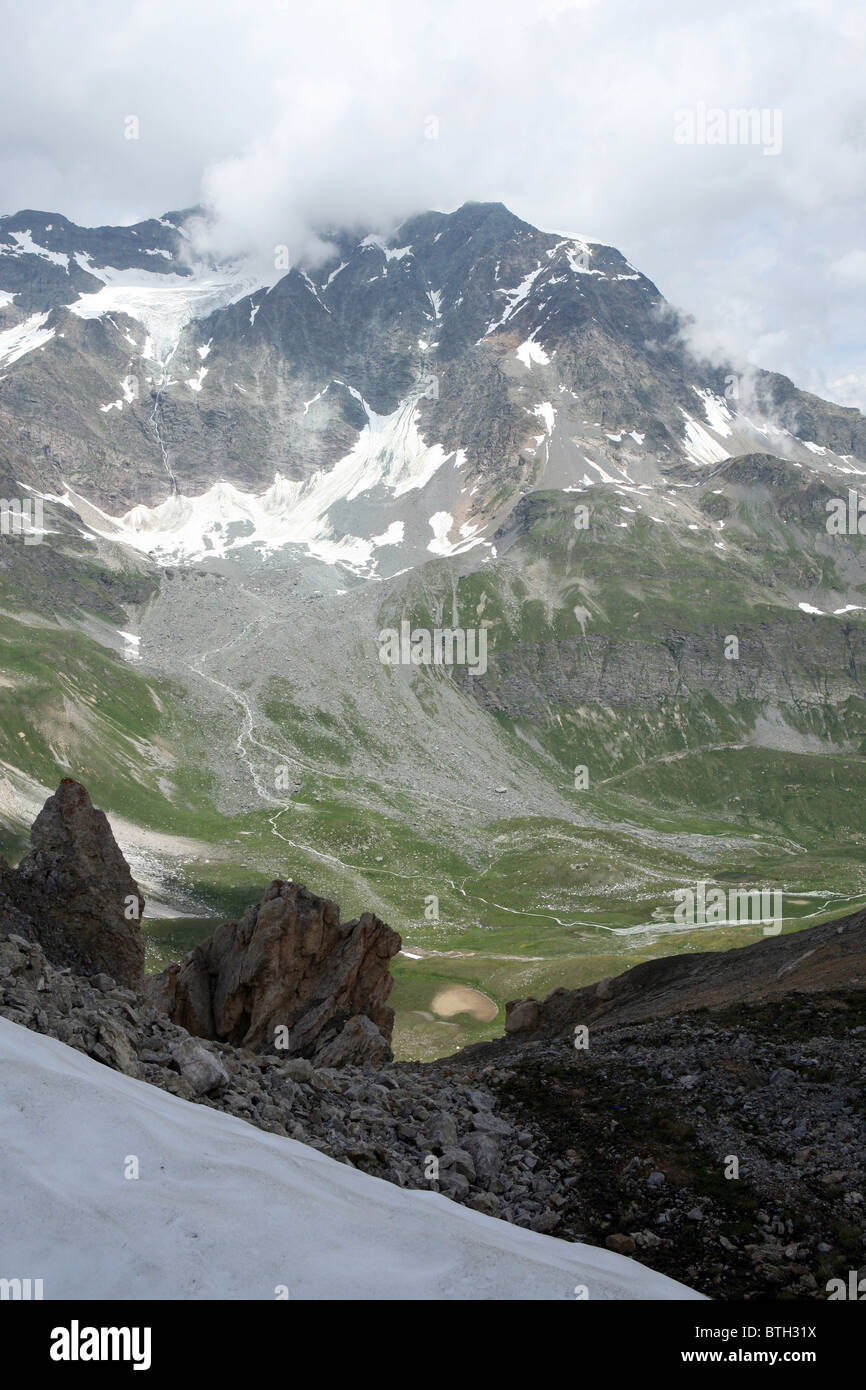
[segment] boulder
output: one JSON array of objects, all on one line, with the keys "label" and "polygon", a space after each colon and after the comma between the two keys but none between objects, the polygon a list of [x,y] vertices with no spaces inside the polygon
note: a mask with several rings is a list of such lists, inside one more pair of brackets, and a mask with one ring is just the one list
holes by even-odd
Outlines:
[{"label": "boulder", "polygon": [[395,1015],[386,1002],[392,988],[389,960],[400,948],[401,938],[372,913],[363,913],[359,919],[341,924],[339,906],[312,893],[298,883],[276,880],[269,885],[260,903],[248,908],[239,922],[223,924],[202,944],[147,984],[151,1000],[191,1034],[265,1052],[307,1058],[324,1067],[356,1062],[377,1065],[391,1059],[390,1040]]},{"label": "boulder", "polygon": [[347,1022],[338,1034],[316,1051],[316,1067],[337,1067],[348,1064],[375,1068],[391,1060],[393,1055],[388,1042],[370,1018],[363,1015],[356,1015]]},{"label": "boulder", "polygon": [[533,1031],[538,1027],[540,1012],[538,1001],[533,998],[528,998],[520,1001],[509,1001],[506,1005],[506,1018],[505,1025],[507,1034]]},{"label": "boulder", "polygon": [[99,1024],[99,1039],[90,1053],[112,1068],[132,1077],[139,1077],[139,1066],[135,1048],[126,1033],[106,1020]]},{"label": "boulder", "polygon": [[425,1147],[431,1151],[440,1154],[449,1148],[457,1146],[458,1140],[458,1131],[456,1123],[452,1115],[445,1111],[440,1111],[433,1115],[428,1122],[425,1139]]},{"label": "boulder", "polygon": [[498,1176],[502,1161],[501,1143],[495,1136],[482,1132],[473,1132],[462,1141],[464,1148],[472,1155],[478,1179],[488,1186]]},{"label": "boulder", "polygon": [[181,1074],[190,1085],[195,1096],[203,1095],[226,1087],[230,1081],[229,1075],[220,1058],[209,1051],[200,1043],[191,1038],[186,1038],[175,1044],[171,1052]]},{"label": "boulder", "polygon": [[103,974],[125,987],[140,988],[143,979],[144,949],[139,927],[145,904],[104,813],[93,806],[85,787],[70,778],[63,779],[54,795],[47,800],[31,828],[30,848],[15,871],[0,863],[0,932],[13,932],[41,944],[49,961],[87,977]]},{"label": "boulder", "polygon": [[605,1240],[605,1244],[607,1248],[619,1254],[627,1256],[634,1255],[636,1248],[636,1243],[632,1237],[624,1233],[614,1233],[607,1236]]}]

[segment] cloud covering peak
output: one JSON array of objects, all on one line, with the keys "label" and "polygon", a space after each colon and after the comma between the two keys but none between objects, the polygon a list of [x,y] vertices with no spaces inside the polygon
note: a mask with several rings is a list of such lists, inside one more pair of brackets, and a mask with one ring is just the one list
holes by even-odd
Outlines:
[{"label": "cloud covering peak", "polygon": [[866,306],[863,239],[866,21],[857,6],[844,0],[734,0],[725,7],[694,7],[690,0],[478,0],[470,6],[450,0],[325,0],[314,8],[289,0],[136,1],[125,6],[91,0],[86,27],[72,6],[45,0],[38,10],[12,9],[3,23],[11,76],[0,93],[3,132],[0,165],[7,208],[45,206],[84,222],[132,222],[166,208],[203,203],[209,212],[196,237],[213,254],[269,257],[285,246],[292,262],[313,263],[325,253],[323,231],[332,226],[391,227],[412,212],[475,200],[503,201],[523,218],[542,227],[579,227],[623,250],[673,300],[695,316],[707,345],[788,373],[810,388],[866,404],[866,354],[860,332]]}]

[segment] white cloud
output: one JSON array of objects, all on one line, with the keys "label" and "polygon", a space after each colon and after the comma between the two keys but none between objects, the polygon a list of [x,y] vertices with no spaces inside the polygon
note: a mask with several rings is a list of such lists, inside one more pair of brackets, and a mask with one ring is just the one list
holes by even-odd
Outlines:
[{"label": "white cloud", "polygon": [[832,275],[844,284],[851,286],[866,286],[866,249],[856,248],[846,253],[833,263],[830,268]]},{"label": "white cloud", "polygon": [[827,382],[820,393],[830,399],[843,405],[856,407],[862,410],[866,404],[866,367],[857,372],[853,371]]},{"label": "white cloud", "polygon": [[[846,0],[732,0],[728,5],[695,7],[692,0],[542,0],[459,0],[321,0],[317,6],[268,0],[136,0],[126,5],[90,0],[87,25],[64,0],[44,0],[40,7],[12,7],[4,18],[4,50],[12,57],[0,95],[0,174],[7,210],[42,206],[86,222],[129,221],[207,198],[215,215],[209,244],[230,251],[253,244],[263,257],[286,244],[293,259],[321,254],[321,230],[347,220],[384,227],[423,207],[453,208],[466,199],[499,199],[537,226],[580,227],[617,246],[699,321],[700,332],[815,389],[829,371],[838,380],[861,366],[845,358],[860,340],[866,302],[863,241],[866,23],[862,9]],[[698,105],[780,110],[785,124],[781,154],[767,159],[756,145],[680,145],[674,141],[675,112]],[[124,140],[123,122],[130,113],[140,117],[141,139]]]}]

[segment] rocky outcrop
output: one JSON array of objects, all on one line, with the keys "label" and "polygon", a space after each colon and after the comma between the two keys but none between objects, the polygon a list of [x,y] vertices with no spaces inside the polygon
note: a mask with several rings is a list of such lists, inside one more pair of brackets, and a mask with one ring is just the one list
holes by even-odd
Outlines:
[{"label": "rocky outcrop", "polygon": [[792,993],[817,993],[841,988],[866,989],[866,910],[841,919],[730,950],[664,957],[643,963],[615,977],[575,990],[556,988],[542,1001],[530,998],[506,1004],[506,1034],[515,1041],[539,1041],[570,1036],[578,1023],[596,1028],[628,1024],[705,1009],[718,1009],[735,1002],[779,999]]},{"label": "rocky outcrop", "polygon": [[401,938],[371,912],[341,924],[339,906],[310,892],[300,884],[278,880],[271,883],[259,904],[249,907],[239,923],[222,924],[209,939],[148,984],[150,997],[177,1023],[194,1035],[260,1051],[276,1050],[331,1066],[351,1062],[378,1065],[392,1057],[389,1045],[395,1014],[386,1002],[392,987],[389,960],[400,948]]},{"label": "rocky outcrop", "polygon": [[[144,902],[103,812],[94,807],[84,786],[66,777],[31,827],[31,847],[14,871],[0,859],[0,935],[38,943],[51,964],[70,969],[103,990],[116,986],[145,991],[152,1001],[190,1036],[313,1060],[320,1066],[366,1065],[377,1068],[390,1060],[394,1012],[386,1002],[392,988],[389,960],[401,947],[400,937],[372,913],[342,924],[338,906],[293,882],[273,881],[258,904],[249,907],[240,922],[219,925],[212,937],[154,979],[144,982],[144,947],[139,928]],[[211,1071],[199,1052],[187,1050],[183,1060],[194,1074],[193,1085],[211,1087]],[[115,1039],[100,1044],[114,1057]]]},{"label": "rocky outcrop", "polygon": [[136,988],[143,979],[144,949],[139,927],[145,904],[104,813],[94,807],[84,786],[65,777],[54,795],[48,799],[31,828],[31,847],[15,871],[0,860],[0,933],[13,933],[40,944],[49,960],[85,976],[104,974],[123,986]]}]

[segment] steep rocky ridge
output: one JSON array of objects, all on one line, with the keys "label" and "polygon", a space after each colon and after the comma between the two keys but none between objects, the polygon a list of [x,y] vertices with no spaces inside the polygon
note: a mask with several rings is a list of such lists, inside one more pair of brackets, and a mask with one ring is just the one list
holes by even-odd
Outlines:
[{"label": "steep rocky ridge", "polygon": [[767,1003],[802,991],[817,995],[823,991],[866,990],[866,912],[860,912],[787,935],[774,936],[734,950],[662,958],[636,966],[620,975],[576,991],[557,989],[540,1002],[532,999],[511,1002],[507,1007],[506,1032],[518,1041],[542,1041],[573,1036],[577,1025],[586,1024],[596,1028],[635,1024],[649,1020],[749,1002]]}]

